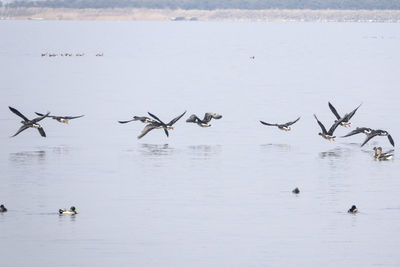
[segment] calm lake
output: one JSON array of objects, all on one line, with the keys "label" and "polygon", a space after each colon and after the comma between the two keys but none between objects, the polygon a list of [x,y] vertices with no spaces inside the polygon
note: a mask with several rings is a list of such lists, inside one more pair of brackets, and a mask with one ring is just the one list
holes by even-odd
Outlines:
[{"label": "calm lake", "polygon": [[[8,207],[8,212],[0,214],[0,260],[2,266],[101,266],[192,267],[337,266],[400,266],[400,160],[378,162],[372,156],[373,146],[382,146],[385,152],[393,148],[386,137],[376,137],[362,147],[363,134],[339,138],[358,126],[386,130],[400,143],[400,35],[399,24],[359,23],[246,23],[182,22],[108,22],[0,21],[0,203]],[[65,125],[49,118],[40,122],[48,137],[43,139],[35,129],[29,129],[10,139],[21,125],[21,118],[10,112],[8,105],[16,108],[30,119],[37,116],[33,113],[50,111],[54,115],[86,115]],[[186,115],[176,123],[168,139],[162,130],[155,129],[141,139],[136,138],[145,126],[140,122],[119,125],[118,120],[129,120],[133,115],[144,116],[150,111],[166,122],[187,110]],[[338,137],[334,143],[318,136],[320,129],[313,116],[314,112],[328,128],[336,119],[328,107],[329,100],[342,116],[362,104],[352,120],[352,129],[338,127],[335,133]],[[223,114],[223,119],[211,121],[212,127],[204,128],[184,122],[192,113],[201,116],[208,111]],[[283,123],[300,117],[289,133],[260,124],[259,120]],[[58,216],[58,209],[75,205],[79,213],[75,216]],[[358,214],[346,213],[353,203],[359,210]],[[299,196],[291,193],[296,186],[301,190]],[[41,56],[42,53],[56,53],[55,57]],[[60,56],[61,53],[73,53],[72,57]]]}]

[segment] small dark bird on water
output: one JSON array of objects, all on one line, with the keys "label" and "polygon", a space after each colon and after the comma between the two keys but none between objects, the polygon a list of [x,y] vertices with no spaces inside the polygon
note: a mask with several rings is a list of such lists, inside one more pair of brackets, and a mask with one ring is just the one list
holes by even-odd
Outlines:
[{"label": "small dark bird on water", "polygon": [[358,212],[358,210],[356,206],[355,205],[351,205],[353,206],[348,210],[348,213],[353,213],[354,214]]},{"label": "small dark bird on water", "polygon": [[[344,120],[340,123],[340,125],[346,128],[349,127],[351,127],[351,123],[350,120],[355,114],[358,109],[361,105],[361,104],[351,112],[343,116]],[[340,120],[342,118],[338,113],[337,111],[329,101],[328,104],[330,109],[337,119],[338,120]]]},{"label": "small dark bird on water", "polygon": [[47,114],[46,114],[36,118],[32,120],[30,120],[21,113],[16,109],[12,107],[9,107],[9,108],[13,113],[17,115],[23,119],[24,120],[20,122],[23,124],[19,129],[12,137],[14,137],[23,131],[29,128],[33,128],[38,129],[39,132],[42,137],[46,137],[45,131],[44,130],[41,125],[40,125],[37,123],[47,117],[50,113],[49,111]]},{"label": "small dark bird on water", "polygon": [[0,206],[0,212],[7,212],[7,208],[2,204]]},{"label": "small dark bird on water", "polygon": [[212,120],[210,119],[221,119],[222,117],[223,116],[216,113],[207,112],[209,113],[205,113],[204,118],[202,119],[198,118],[195,114],[193,114],[185,121],[188,123],[195,123],[201,127],[209,127],[212,125],[208,123]]},{"label": "small dark bird on water", "polygon": [[139,139],[146,135],[149,132],[154,129],[163,129],[167,137],[169,137],[169,133],[168,130],[172,130],[175,129],[171,126],[174,124],[183,116],[185,115],[186,111],[184,113],[173,119],[168,123],[166,124],[159,119],[158,117],[153,114],[152,115],[149,111],[148,113],[151,117],[155,119],[155,121],[148,124],[145,127],[137,138]]},{"label": "small dark bird on water", "polygon": [[286,131],[290,131],[291,129],[290,125],[292,125],[298,121],[299,119],[300,121],[300,117],[299,116],[296,120],[282,124],[273,124],[262,121],[259,121],[263,124],[269,126],[275,126],[279,128],[281,130]]},{"label": "small dark bird on water", "polygon": [[[50,116],[46,116],[55,120],[56,120],[61,123],[68,124],[69,120],[83,117],[85,115],[73,116],[58,116],[48,115]],[[45,116],[42,113],[34,112],[39,116]]]},{"label": "small dark bird on water", "polygon": [[298,194],[300,193],[300,191],[297,187],[291,191],[293,192],[291,193]]}]

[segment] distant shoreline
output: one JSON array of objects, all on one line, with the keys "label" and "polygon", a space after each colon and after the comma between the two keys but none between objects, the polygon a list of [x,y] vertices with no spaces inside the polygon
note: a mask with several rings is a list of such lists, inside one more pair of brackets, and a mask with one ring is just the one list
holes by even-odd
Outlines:
[{"label": "distant shoreline", "polygon": [[91,20],[114,21],[164,21],[179,20],[183,21],[187,20],[208,21],[235,21],[286,22],[295,21],[314,22],[375,22],[396,23],[400,23],[400,10],[280,10],[276,9],[260,10],[247,10],[231,9],[209,10],[183,10],[131,8],[125,8],[79,9],[57,8],[3,8],[0,8],[0,18],[12,20],[25,20],[29,19],[36,20]]}]

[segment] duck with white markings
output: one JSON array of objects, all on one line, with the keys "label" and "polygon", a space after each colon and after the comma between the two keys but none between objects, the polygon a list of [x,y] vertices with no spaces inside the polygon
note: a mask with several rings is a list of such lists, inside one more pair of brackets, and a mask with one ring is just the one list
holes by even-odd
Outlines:
[{"label": "duck with white markings", "polygon": [[350,213],[354,214],[358,212],[358,207],[357,209],[356,205],[352,205],[352,206],[348,211],[348,213]]},{"label": "duck with white markings", "polygon": [[17,115],[23,119],[24,120],[20,122],[23,124],[19,129],[12,137],[14,137],[23,131],[29,128],[33,128],[38,129],[39,132],[42,137],[46,137],[45,131],[44,131],[43,127],[39,124],[37,123],[47,117],[50,113],[49,111],[47,114],[46,114],[36,118],[32,120],[30,120],[21,113],[16,109],[12,107],[9,107],[9,108],[13,113]]},{"label": "duck with white markings", "polygon": [[73,215],[78,214],[76,209],[75,206],[71,206],[71,208],[69,209],[59,209],[59,214],[62,215]]},{"label": "duck with white markings", "polygon": [[193,114],[185,121],[188,123],[195,123],[201,127],[209,127],[212,125],[208,123],[213,119],[221,119],[222,117],[223,116],[216,113],[206,112],[203,119],[200,119],[197,115]]}]

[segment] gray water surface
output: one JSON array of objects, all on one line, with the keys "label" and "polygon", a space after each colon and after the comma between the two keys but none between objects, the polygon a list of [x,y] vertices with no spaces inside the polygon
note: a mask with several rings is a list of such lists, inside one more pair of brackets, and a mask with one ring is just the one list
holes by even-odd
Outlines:
[{"label": "gray water surface", "polygon": [[[342,115],[363,103],[353,119],[353,127],[363,126],[388,130],[397,142],[400,135],[399,76],[400,64],[400,33],[398,24],[345,23],[96,22],[0,21],[0,200],[10,211],[0,215],[0,250],[1,266],[223,266],[400,266],[400,198],[399,161],[379,162],[372,159],[372,147],[379,145],[388,150],[392,148],[385,137],[375,138],[362,148],[363,134],[330,142],[318,137],[319,128],[313,117],[314,112],[328,128],[335,118],[326,104],[331,101]],[[65,125],[49,119],[42,122],[48,138],[41,138],[35,129],[30,129],[10,139],[20,126],[21,119],[7,109],[11,105],[31,119],[36,112],[50,111],[55,115],[86,115]],[[150,111],[166,122],[186,110],[187,114],[177,123],[167,139],[162,130],[154,130],[139,141],[136,137],[145,126],[138,121],[124,125],[116,123]],[[184,122],[191,113],[201,115],[208,111],[221,113],[224,119],[211,122],[212,128],[203,128]],[[285,122],[298,118],[302,119],[287,133],[261,125],[258,121]],[[57,210],[75,205],[80,213],[75,216],[58,216]],[[40,57],[44,53],[85,53],[84,57]],[[354,203],[359,209],[359,214],[351,215],[346,212]],[[350,130],[339,127],[336,134],[341,137]],[[297,197],[290,192],[296,186],[302,191]]]}]

